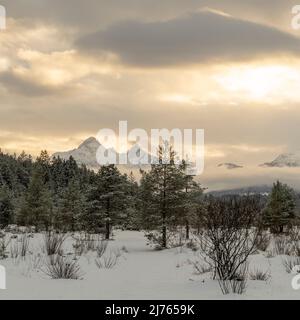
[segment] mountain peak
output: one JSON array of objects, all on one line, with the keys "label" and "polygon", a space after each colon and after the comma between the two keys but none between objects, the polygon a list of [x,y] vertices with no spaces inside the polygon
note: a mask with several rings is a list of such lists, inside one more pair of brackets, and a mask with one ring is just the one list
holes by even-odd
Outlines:
[{"label": "mountain peak", "polygon": [[267,167],[276,167],[280,168],[285,167],[300,167],[300,154],[298,153],[283,153],[276,157],[273,161],[264,163],[260,166]]},{"label": "mountain peak", "polygon": [[88,138],[81,143],[78,148],[80,148],[84,146],[96,144],[100,145],[100,144],[95,137],[90,137]]}]

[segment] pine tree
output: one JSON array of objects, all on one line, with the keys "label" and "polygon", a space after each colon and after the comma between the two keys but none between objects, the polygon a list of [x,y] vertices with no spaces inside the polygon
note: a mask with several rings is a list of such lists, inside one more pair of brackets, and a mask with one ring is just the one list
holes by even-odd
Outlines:
[{"label": "pine tree", "polygon": [[288,225],[295,217],[295,198],[293,189],[288,186],[277,181],[274,185],[266,208],[263,213],[263,219],[266,227],[270,227],[271,231],[275,233],[282,233],[284,230],[284,226]]},{"label": "pine tree", "polygon": [[124,217],[126,193],[125,191],[126,185],[126,177],[121,174],[115,165],[109,165],[101,167],[97,175],[95,186],[91,189],[89,197],[90,205],[89,221],[93,223],[92,227],[95,229],[100,227],[104,221],[105,237],[109,241],[113,225],[121,222]]},{"label": "pine tree", "polygon": [[25,193],[19,215],[18,222],[26,225],[33,225],[38,228],[46,228],[47,231],[52,222],[52,200],[51,195],[44,181],[44,173],[41,167],[37,166],[33,172],[28,189]]},{"label": "pine tree", "polygon": [[165,143],[164,145],[159,146],[158,155],[158,164],[152,164],[150,172],[142,172],[141,187],[141,197],[143,202],[142,206],[143,222],[145,229],[152,230],[160,230],[160,235],[157,239],[156,235],[151,232],[148,235],[149,240],[157,243],[162,248],[167,248],[168,244],[168,230],[173,226],[178,217],[178,212],[182,211],[184,194],[185,180],[185,175],[182,167],[175,164],[175,153],[172,148],[172,147]]},{"label": "pine tree", "polygon": [[[187,240],[190,238],[190,226],[193,219],[196,214],[197,216],[197,208],[198,208],[201,201],[201,197],[203,193],[203,189],[200,184],[195,181],[194,180],[194,176],[185,174],[184,181],[184,189],[183,208],[183,212],[182,217],[184,220],[186,234],[185,236]],[[182,164],[182,169],[186,172],[188,165],[184,160]]]},{"label": "pine tree", "polygon": [[83,190],[81,190],[79,181],[73,178],[69,183],[68,187],[63,190],[60,195],[59,203],[57,211],[56,219],[55,223],[59,229],[63,229],[65,231],[70,231],[68,230],[74,231],[80,229],[83,216],[85,218],[86,205],[86,201],[85,196]]},{"label": "pine tree", "polygon": [[125,217],[123,225],[125,229],[130,230],[139,230],[140,220],[140,218],[138,208],[139,199],[138,196],[139,192],[139,188],[138,184],[135,179],[133,174],[132,171],[128,177],[126,175],[125,196],[125,213],[126,217]]},{"label": "pine tree", "polygon": [[10,224],[13,223],[14,209],[11,192],[6,185],[0,188],[0,225],[2,228],[5,227]]}]

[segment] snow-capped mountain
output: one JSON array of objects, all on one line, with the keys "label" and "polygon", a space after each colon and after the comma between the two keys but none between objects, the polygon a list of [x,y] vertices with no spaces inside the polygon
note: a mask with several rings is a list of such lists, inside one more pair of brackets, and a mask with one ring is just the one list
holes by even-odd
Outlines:
[{"label": "snow-capped mountain", "polygon": [[236,163],[222,163],[217,166],[219,167],[224,167],[229,170],[237,169],[239,168],[243,168],[243,166],[235,164]]},{"label": "snow-capped mountain", "polygon": [[300,167],[300,153],[283,153],[285,154],[281,154],[272,161],[271,162],[267,162],[261,165],[261,166],[266,167],[276,167],[280,168],[285,167]]},{"label": "snow-capped mountain", "polygon": [[90,137],[80,144],[78,148],[69,151],[63,152],[58,152],[53,154],[52,157],[59,157],[64,160],[68,160],[71,156],[75,159],[78,164],[84,164],[89,167],[92,168],[96,168],[100,166],[97,162],[96,157],[96,153],[100,145],[100,143],[94,137]]},{"label": "snow-capped mountain", "polygon": [[[81,143],[78,148],[64,152],[58,152],[53,154],[52,157],[60,157],[61,159],[68,160],[71,156],[75,159],[78,164],[83,164],[90,168],[94,168],[96,169],[100,167],[99,163],[98,163],[96,158],[97,150],[101,145],[95,137],[90,137]],[[148,161],[149,164],[151,160],[151,156],[145,151],[137,144],[134,144],[127,152],[128,159],[132,159],[133,163],[129,163],[128,165],[123,165],[129,168],[135,167],[139,168],[143,166],[144,161]],[[117,159],[124,154],[120,154],[116,153]],[[139,161],[133,161],[139,159]]]}]

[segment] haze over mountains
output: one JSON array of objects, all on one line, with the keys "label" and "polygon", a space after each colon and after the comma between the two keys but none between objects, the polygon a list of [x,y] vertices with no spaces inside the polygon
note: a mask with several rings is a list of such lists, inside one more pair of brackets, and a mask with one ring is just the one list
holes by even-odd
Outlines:
[{"label": "haze over mountains", "polygon": [[[101,167],[97,161],[96,155],[98,149],[101,145],[96,138],[90,137],[84,141],[80,144],[78,148],[64,152],[58,152],[53,154],[52,157],[59,157],[62,159],[67,160],[71,155],[75,159],[78,164],[83,164],[90,168],[95,169]],[[134,155],[140,160],[134,164],[130,164],[126,165],[129,169],[135,166],[139,168],[146,165],[142,165],[145,159],[150,162],[150,155],[141,148],[138,144],[135,144],[127,151],[127,155]],[[117,158],[123,154],[118,154],[115,150]]]},{"label": "haze over mountains", "polygon": [[[96,154],[100,144],[95,137],[89,137],[78,146],[78,148],[63,152],[58,152],[53,154],[52,157],[59,157],[66,160],[71,156],[79,163],[77,164],[83,164],[91,168],[98,168],[99,165],[96,159]],[[284,153],[279,155],[273,160],[259,165],[260,167],[264,167],[266,168],[270,167],[274,168],[293,167],[300,167],[300,153]],[[145,151],[137,144],[132,145],[127,153],[137,155],[141,159],[147,159],[149,160],[151,156]],[[222,168],[220,167],[230,170],[246,168],[246,165],[237,164],[232,162],[225,162],[217,165],[217,167]],[[139,165],[140,163],[135,164]]]},{"label": "haze over mountains", "polygon": [[272,161],[271,162],[267,162],[261,165],[261,166],[266,167],[276,167],[280,168],[285,167],[300,167],[300,153],[283,153],[285,154],[281,154]]},{"label": "haze over mountains", "polygon": [[[300,155],[297,153],[285,153],[279,155],[271,161],[262,164],[256,163],[252,164],[232,161],[215,163],[208,159],[205,160],[205,168],[203,174],[197,177],[205,187],[208,187],[210,191],[215,190],[230,192],[231,188],[235,190],[234,192],[242,193],[248,190],[255,192],[262,193],[268,192],[272,183],[278,179],[289,184],[295,188],[300,189],[300,181],[296,178],[299,176],[300,162]],[[100,144],[95,137],[89,137],[76,148],[65,152],[58,152],[53,154],[52,157],[59,157],[63,159],[67,159],[71,156],[76,160],[78,164],[83,164],[96,171],[101,166],[97,163],[96,154]],[[121,172],[126,173],[132,172],[138,178],[140,175],[139,169],[149,170],[150,165],[138,164],[117,165]],[[137,144],[131,146],[127,153],[135,154],[137,158],[143,159],[147,158],[150,164],[150,155],[146,152]]]}]

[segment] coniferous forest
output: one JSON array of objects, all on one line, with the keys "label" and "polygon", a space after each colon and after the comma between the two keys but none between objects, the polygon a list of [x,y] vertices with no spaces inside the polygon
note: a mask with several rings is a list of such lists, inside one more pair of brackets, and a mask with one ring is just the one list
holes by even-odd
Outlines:
[{"label": "coniferous forest", "polygon": [[[249,265],[256,255],[268,260],[271,268],[270,258],[285,256],[281,263],[289,274],[298,266],[300,234],[296,192],[288,186],[278,181],[274,183],[272,191],[269,195],[261,194],[212,195],[197,181],[196,177],[186,174],[188,165],[185,161],[175,163],[175,153],[171,146],[159,146],[157,153],[158,161],[147,170],[140,170],[140,179],[136,180],[133,173],[123,175],[116,165],[101,166],[96,172],[83,165],[78,165],[72,156],[67,160],[50,156],[45,150],[35,159],[23,152],[19,156],[0,153],[0,260],[20,271],[27,279],[39,273],[53,279],[84,279],[84,271],[89,270],[91,262],[101,275],[105,270],[116,269],[114,274],[122,277],[123,272],[117,272],[117,267],[131,257],[132,269],[127,271],[129,276],[138,268],[149,274],[154,255],[157,262],[162,262],[161,270],[170,270],[164,266],[170,263],[174,254],[177,260],[176,268],[192,267],[190,272],[198,277],[210,275],[212,285],[217,282],[221,294],[245,294],[248,281],[268,281],[272,277],[270,269],[262,269],[255,263],[251,270]],[[160,270],[162,280],[170,276]],[[96,292],[88,292],[87,296],[94,296]],[[95,288],[87,282],[87,289]],[[170,161],[163,161],[167,154]],[[157,256],[163,250],[165,256]],[[274,261],[274,268],[278,266]]]}]

